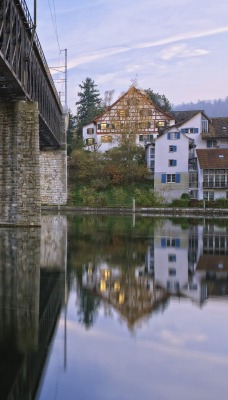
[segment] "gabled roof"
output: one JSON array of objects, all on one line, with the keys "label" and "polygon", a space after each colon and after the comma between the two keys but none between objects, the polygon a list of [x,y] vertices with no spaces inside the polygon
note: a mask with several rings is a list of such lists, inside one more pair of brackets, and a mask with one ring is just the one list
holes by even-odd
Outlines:
[{"label": "gabled roof", "polygon": [[172,116],[168,113],[167,113],[160,108],[154,103],[152,102],[146,93],[142,90],[138,89],[134,86],[132,85],[128,90],[127,92],[126,92],[102,113],[96,117],[93,121],[95,123],[97,122],[108,112],[117,104],[122,101],[125,97],[129,97],[134,94],[135,95],[137,95],[141,97],[150,105],[157,109],[157,111],[161,112],[167,119],[171,120],[172,118]]},{"label": "gabled roof", "polygon": [[220,169],[228,169],[228,148],[214,148],[210,149],[196,149],[196,151],[198,159],[201,169],[209,169],[213,168]]},{"label": "gabled roof", "polygon": [[211,137],[216,138],[228,138],[228,117],[221,117],[217,118],[211,118],[211,124],[209,124],[209,132],[207,133],[203,133],[202,136],[203,138],[207,138]]},{"label": "gabled roof", "polygon": [[204,117],[210,120],[208,116],[205,114],[204,110],[190,110],[188,111],[172,111],[171,114],[173,118],[176,122],[174,126],[177,127],[178,127],[185,123],[195,116],[200,113],[202,113]]}]

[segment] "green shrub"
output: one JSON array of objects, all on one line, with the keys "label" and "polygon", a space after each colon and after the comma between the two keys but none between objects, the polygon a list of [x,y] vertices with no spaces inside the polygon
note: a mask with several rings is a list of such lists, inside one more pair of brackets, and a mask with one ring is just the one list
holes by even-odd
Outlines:
[{"label": "green shrub", "polygon": [[173,199],[170,205],[171,207],[175,207],[179,208],[179,207],[181,208],[182,206],[182,208],[190,206],[189,205],[189,199]]},{"label": "green shrub", "polygon": [[127,199],[127,193],[122,189],[124,188],[113,188],[111,195],[115,205],[119,205],[122,206],[126,205]]},{"label": "green shrub", "polygon": [[186,200],[190,200],[190,197],[188,193],[184,193],[181,195],[181,199]]},{"label": "green shrub", "polygon": [[95,206],[96,204],[96,196],[97,194],[95,189],[93,188],[84,187],[79,191],[79,195],[81,199],[84,206]]},{"label": "green shrub", "polygon": [[161,198],[156,191],[152,190],[147,190],[147,191],[140,189],[135,189],[135,196],[136,206],[151,207],[153,207],[160,206],[162,201],[161,202]]}]

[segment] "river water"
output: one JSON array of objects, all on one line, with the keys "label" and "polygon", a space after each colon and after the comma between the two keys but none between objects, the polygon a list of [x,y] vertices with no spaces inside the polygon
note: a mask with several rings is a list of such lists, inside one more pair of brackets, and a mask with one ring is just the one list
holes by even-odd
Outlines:
[{"label": "river water", "polygon": [[227,399],[228,385],[228,220],[222,219],[153,218],[149,217],[81,215],[74,216],[56,215],[43,215],[41,228],[0,229],[0,400],[139,400],[202,400]]}]

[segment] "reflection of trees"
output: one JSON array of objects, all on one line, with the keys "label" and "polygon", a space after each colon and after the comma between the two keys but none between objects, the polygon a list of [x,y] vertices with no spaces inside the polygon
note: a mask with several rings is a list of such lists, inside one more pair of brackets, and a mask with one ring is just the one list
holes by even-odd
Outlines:
[{"label": "reflection of trees", "polygon": [[83,324],[88,328],[89,328],[94,324],[98,309],[100,304],[100,300],[99,297],[94,296],[94,293],[87,289],[82,287],[82,268],[78,268],[76,271],[77,281],[77,294],[78,312],[79,322]]},{"label": "reflection of trees", "polygon": [[94,215],[84,216],[80,215],[71,219],[69,225],[68,240],[69,238],[68,247],[70,258],[68,264],[72,270],[82,265],[92,261],[96,264],[102,261],[108,261],[109,265],[118,264],[122,268],[126,265],[137,266],[144,261],[148,243],[149,241],[148,236],[152,236],[154,231],[155,220],[152,218],[136,220],[135,228],[132,227],[132,216],[100,216]]}]

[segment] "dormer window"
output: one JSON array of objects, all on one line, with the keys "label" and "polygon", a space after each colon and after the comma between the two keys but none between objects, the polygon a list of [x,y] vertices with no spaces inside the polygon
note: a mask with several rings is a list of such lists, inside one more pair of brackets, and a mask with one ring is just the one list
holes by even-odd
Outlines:
[{"label": "dormer window", "polygon": [[202,124],[202,133],[208,133],[208,120],[204,117],[202,117],[201,126]]}]

